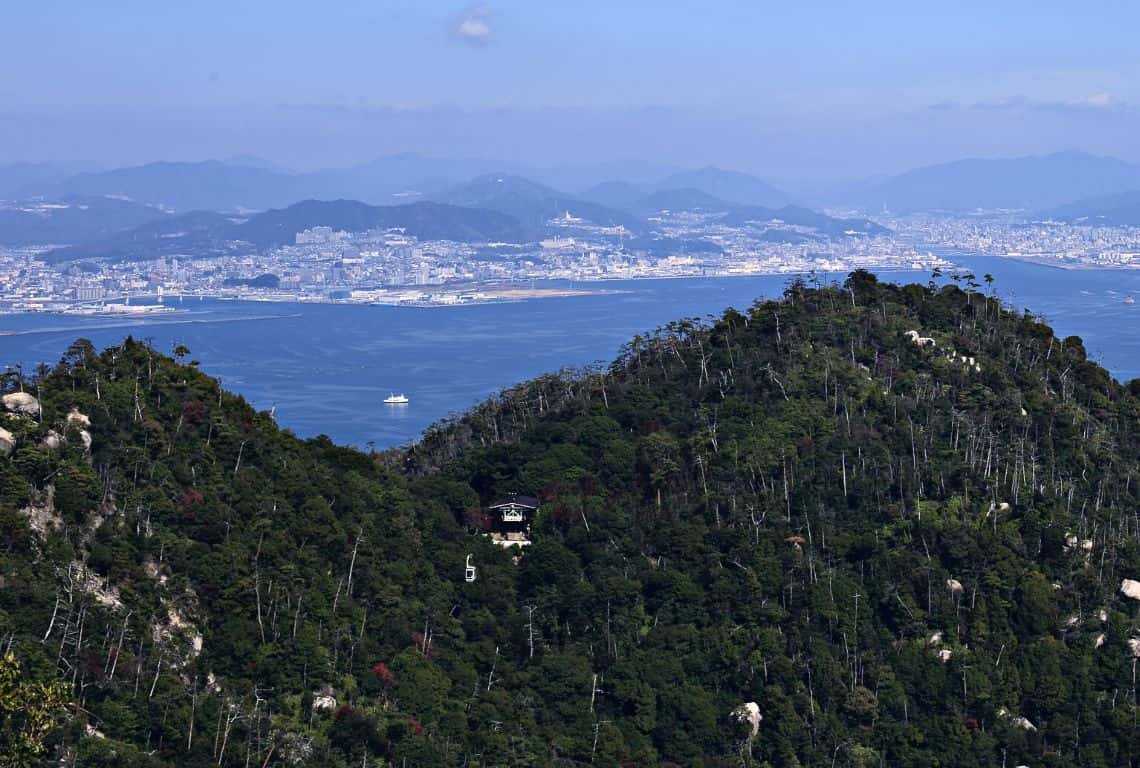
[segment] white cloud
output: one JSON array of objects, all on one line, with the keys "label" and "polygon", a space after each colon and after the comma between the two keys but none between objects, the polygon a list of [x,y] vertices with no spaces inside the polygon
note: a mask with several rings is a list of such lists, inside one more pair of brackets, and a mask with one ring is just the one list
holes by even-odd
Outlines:
[{"label": "white cloud", "polygon": [[493,14],[493,8],[487,4],[478,4],[467,7],[455,18],[451,25],[452,32],[458,40],[474,45],[485,45],[490,42],[492,35],[491,21]]},{"label": "white cloud", "polygon": [[1107,92],[1100,92],[1065,102],[1066,106],[1074,108],[1097,109],[1112,109],[1122,106],[1122,102]]},{"label": "white cloud", "polygon": [[1042,111],[1065,112],[1110,112],[1125,111],[1130,109],[1129,103],[1120,99],[1108,92],[1097,92],[1084,96],[1066,99],[1034,99],[1021,95],[1017,95],[991,100],[963,104],[958,102],[947,101],[929,105],[932,110],[950,110],[967,109],[983,111]]}]

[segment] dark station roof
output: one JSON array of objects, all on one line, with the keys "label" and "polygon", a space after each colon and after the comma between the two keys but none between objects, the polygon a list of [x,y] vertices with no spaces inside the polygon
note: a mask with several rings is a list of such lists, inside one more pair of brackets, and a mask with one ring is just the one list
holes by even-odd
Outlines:
[{"label": "dark station roof", "polygon": [[489,505],[489,508],[493,509],[509,505],[514,504],[536,510],[539,506],[539,501],[536,497],[518,495],[496,501]]}]

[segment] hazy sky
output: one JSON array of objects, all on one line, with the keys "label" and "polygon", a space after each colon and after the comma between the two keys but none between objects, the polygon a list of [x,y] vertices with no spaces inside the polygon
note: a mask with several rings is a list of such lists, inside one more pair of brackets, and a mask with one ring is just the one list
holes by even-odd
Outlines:
[{"label": "hazy sky", "polygon": [[255,154],[294,167],[341,164],[404,151],[554,164],[632,158],[686,166],[713,162],[776,176],[844,177],[972,155],[1004,155],[1078,148],[1140,161],[1140,48],[1135,42],[1140,6],[1125,2],[1022,0],[929,2],[770,2],[763,0],[676,2],[501,0],[471,5],[429,0],[238,0],[174,3],[137,0],[3,0],[0,4],[0,161],[40,160],[103,164]]}]

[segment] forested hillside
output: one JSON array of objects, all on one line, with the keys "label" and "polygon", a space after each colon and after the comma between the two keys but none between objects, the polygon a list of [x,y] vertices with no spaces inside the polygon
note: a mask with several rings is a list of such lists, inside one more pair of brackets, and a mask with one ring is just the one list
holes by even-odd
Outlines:
[{"label": "forested hillside", "polygon": [[[79,341],[54,370],[6,377],[0,431],[0,644],[0,751],[17,765],[340,766],[1129,766],[1140,752],[1135,670],[1140,644],[1140,380],[1123,386],[1087,357],[1079,338],[1058,339],[1038,318],[1008,311],[970,279],[952,286],[891,286],[856,272],[841,286],[790,285],[783,300],[673,325],[632,341],[611,365],[541,377],[433,429],[408,450],[370,456],[319,439],[301,442],[200,371],[183,348],[171,359],[134,340],[100,353]],[[486,504],[515,492],[542,500],[529,547],[507,551],[484,536]],[[464,581],[468,554],[478,578]]]}]

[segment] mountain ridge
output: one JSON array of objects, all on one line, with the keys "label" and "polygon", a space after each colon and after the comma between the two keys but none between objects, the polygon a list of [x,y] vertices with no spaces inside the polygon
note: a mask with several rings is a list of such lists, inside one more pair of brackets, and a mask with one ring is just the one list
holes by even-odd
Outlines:
[{"label": "mountain ridge", "polygon": [[635,234],[645,232],[645,223],[638,217],[616,209],[566,194],[524,177],[500,173],[484,174],[433,197],[437,200],[449,204],[493,210],[513,217],[525,226],[535,229],[544,229],[549,221],[567,213],[596,225],[606,227],[620,226]]},{"label": "mountain ridge", "polygon": [[473,242],[504,241],[526,241],[534,238],[536,233],[501,213],[426,201],[390,206],[375,206],[352,200],[305,200],[282,209],[273,209],[242,218],[208,211],[196,211],[147,222],[136,228],[115,233],[106,238],[50,251],[42,257],[53,262],[95,259],[140,260],[176,255],[192,258],[211,255],[243,243],[261,249],[294,244],[296,233],[318,226],[328,226],[338,230],[361,232],[372,229],[400,228],[422,239]]},{"label": "mountain ridge", "polygon": [[1050,209],[1085,198],[1140,188],[1140,166],[1113,158],[1078,152],[1060,152],[1052,154],[1005,158],[970,158],[917,168],[870,185],[861,192],[845,196],[871,209],[884,207],[902,212],[941,210],[955,212],[998,208],[1021,209],[1032,211]]},{"label": "mountain ridge", "polygon": [[780,207],[791,202],[786,194],[759,178],[742,172],[722,170],[712,165],[696,170],[675,172],[654,182],[633,183],[619,180],[602,182],[584,191],[581,196],[613,207],[644,213],[652,211],[652,200],[655,195],[675,195],[684,189],[703,196],[705,206],[715,200],[729,207],[746,206]]},{"label": "mountain ridge", "polygon": [[[1081,342],[962,284],[893,286],[856,271],[840,286],[792,282],[783,297],[702,321],[681,319],[632,340],[611,363],[524,382],[431,429],[412,447],[378,456],[292,436],[206,375],[181,347],[174,360],[132,339],[100,353],[81,340],[37,379],[5,375],[0,498],[4,590],[0,590],[0,632],[30,681],[65,681],[75,704],[43,748],[94,765],[403,764],[704,766],[771,765],[930,765],[1061,764],[1067,754],[1094,768],[1118,764],[1135,752],[1134,703],[1111,697],[1130,676],[1139,611],[1128,580],[1140,578],[1133,512],[1139,504],[1140,379],[1123,386],[1088,357]],[[487,538],[489,504],[516,492],[540,502],[528,546],[511,553]]]},{"label": "mountain ridge", "polygon": [[1140,188],[1110,195],[1086,198],[1045,212],[1044,216],[1073,223],[1101,226],[1140,226]]},{"label": "mountain ridge", "polygon": [[58,200],[28,200],[5,204],[0,202],[0,243],[19,246],[26,245],[66,244],[111,236],[115,233],[142,226],[165,216],[165,211],[156,207],[110,197],[66,197]]}]

